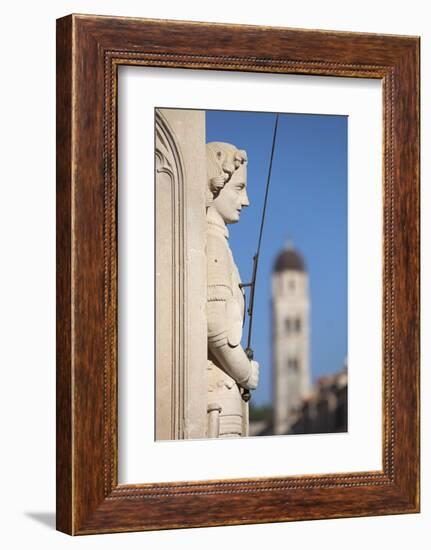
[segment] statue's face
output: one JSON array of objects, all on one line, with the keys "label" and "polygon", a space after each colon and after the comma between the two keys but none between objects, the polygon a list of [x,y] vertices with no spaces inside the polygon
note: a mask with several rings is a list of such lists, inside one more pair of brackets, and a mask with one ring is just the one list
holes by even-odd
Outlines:
[{"label": "statue's face", "polygon": [[239,221],[241,209],[245,206],[249,206],[249,201],[246,190],[246,166],[244,163],[236,170],[231,178],[222,189],[219,194],[213,202],[212,205],[218,212],[221,216],[226,224],[231,224]]}]

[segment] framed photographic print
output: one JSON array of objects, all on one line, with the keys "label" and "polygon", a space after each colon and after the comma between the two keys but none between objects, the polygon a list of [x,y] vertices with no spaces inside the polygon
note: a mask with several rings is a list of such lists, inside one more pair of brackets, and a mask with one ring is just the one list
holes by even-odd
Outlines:
[{"label": "framed photographic print", "polygon": [[415,37],[76,15],[57,20],[57,529],[70,534],[82,534],[419,512],[419,39]]}]

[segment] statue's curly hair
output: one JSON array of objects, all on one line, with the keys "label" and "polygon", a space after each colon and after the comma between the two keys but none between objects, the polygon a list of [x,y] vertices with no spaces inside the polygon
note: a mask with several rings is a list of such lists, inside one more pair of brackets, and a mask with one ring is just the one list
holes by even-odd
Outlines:
[{"label": "statue's curly hair", "polygon": [[243,164],[247,163],[247,155],[245,150],[238,149],[232,144],[220,142],[211,142],[206,144],[207,162],[207,205],[209,206],[213,200],[217,197],[223,187],[230,179],[235,171]]}]

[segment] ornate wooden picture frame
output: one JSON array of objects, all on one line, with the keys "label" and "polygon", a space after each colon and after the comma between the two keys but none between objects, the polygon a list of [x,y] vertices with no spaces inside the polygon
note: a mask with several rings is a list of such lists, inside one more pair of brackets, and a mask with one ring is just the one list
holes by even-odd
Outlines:
[{"label": "ornate wooden picture frame", "polygon": [[[57,529],[69,534],[82,534],[406,513],[419,512],[419,39],[415,37],[300,30],[295,29],[73,15],[57,20]],[[149,483],[134,485],[118,484],[117,331],[117,70],[120,65],[160,67],[381,79],[383,92],[383,300],[382,307],[383,407],[382,470],[341,474],[307,475],[271,478]]]}]

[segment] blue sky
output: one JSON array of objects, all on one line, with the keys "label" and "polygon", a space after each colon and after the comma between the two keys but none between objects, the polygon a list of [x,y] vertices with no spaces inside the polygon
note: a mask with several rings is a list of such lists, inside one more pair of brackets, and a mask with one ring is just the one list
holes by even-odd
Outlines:
[{"label": "blue sky", "polygon": [[[252,342],[255,355],[261,366],[260,384],[253,396],[253,404],[260,405],[271,402],[271,276],[274,260],[289,238],[304,258],[309,277],[311,298],[311,370],[313,379],[340,369],[347,353],[347,117],[330,115],[280,114],[256,287]],[[256,251],[276,114],[266,113],[218,111],[206,111],[206,141],[224,141],[246,150],[248,157],[248,191],[250,206],[242,211],[240,223],[229,226],[231,247],[243,281],[247,283],[251,279],[252,259]],[[245,326],[244,339],[247,333]]]}]

